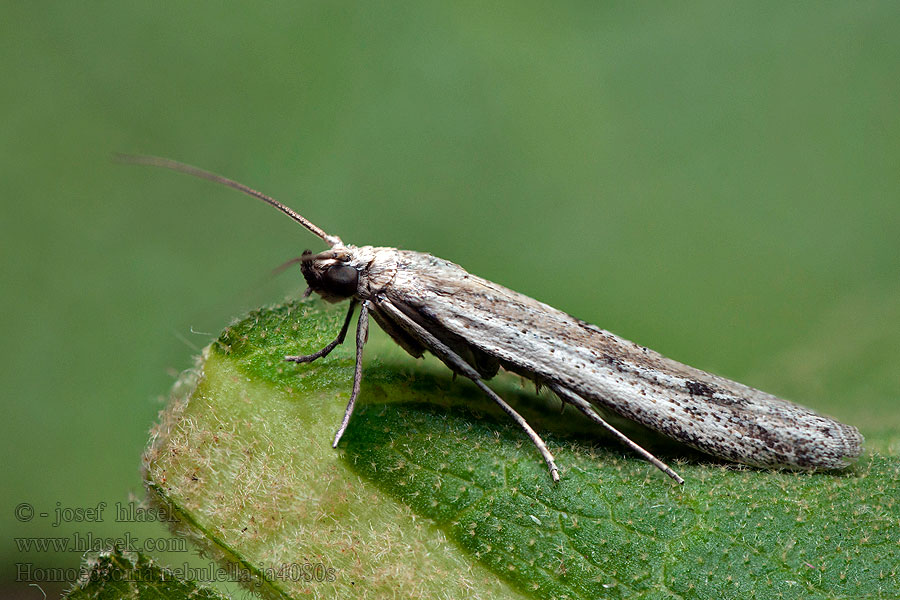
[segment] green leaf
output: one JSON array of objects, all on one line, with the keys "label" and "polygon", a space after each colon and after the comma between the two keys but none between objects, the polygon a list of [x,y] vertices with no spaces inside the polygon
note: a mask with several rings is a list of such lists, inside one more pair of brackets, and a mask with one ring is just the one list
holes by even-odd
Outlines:
[{"label": "green leaf", "polygon": [[544,435],[562,469],[562,481],[554,486],[536,449],[468,381],[455,382],[438,361],[414,362],[374,333],[367,350],[361,401],[338,451],[329,447],[349,394],[353,370],[352,343],[307,366],[284,363],[283,355],[309,353],[327,344],[341,326],[343,307],[326,308],[318,302],[298,302],[254,312],[222,333],[193,372],[183,379],[146,455],[146,481],[154,499],[180,519],[179,529],[216,557],[254,573],[264,595],[275,597],[626,598],[829,598],[900,597],[899,471],[896,457],[870,453],[844,474],[772,472],[726,465],[644,436],[688,481],[678,487],[646,463],[626,453],[569,410],[560,415],[558,401],[525,390],[517,378],[502,376],[491,382]]},{"label": "green leaf", "polygon": [[71,591],[65,595],[70,600],[110,600],[135,599],[153,597],[174,600],[224,600],[225,597],[214,591],[197,585],[190,581],[185,581],[184,576],[159,566],[151,559],[139,553],[133,552],[123,552],[116,549],[90,555],[84,558],[82,575]]}]

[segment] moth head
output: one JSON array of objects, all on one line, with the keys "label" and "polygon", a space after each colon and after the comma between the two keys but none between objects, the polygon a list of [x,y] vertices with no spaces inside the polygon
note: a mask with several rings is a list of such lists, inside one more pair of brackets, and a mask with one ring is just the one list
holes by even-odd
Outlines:
[{"label": "moth head", "polygon": [[349,298],[357,294],[360,276],[357,267],[351,264],[352,255],[339,247],[322,253],[314,254],[308,250],[304,251],[301,257],[301,271],[311,291],[318,293],[325,300],[331,302],[338,302]]}]

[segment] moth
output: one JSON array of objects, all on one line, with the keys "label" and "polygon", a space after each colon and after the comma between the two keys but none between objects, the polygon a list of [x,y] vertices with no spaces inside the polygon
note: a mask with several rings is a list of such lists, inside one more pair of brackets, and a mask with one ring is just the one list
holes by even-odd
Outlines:
[{"label": "moth", "polygon": [[462,267],[426,253],[390,248],[344,244],[339,237],[329,234],[277,200],[233,180],[169,159],[148,156],[118,155],[123,162],[168,168],[228,186],[270,204],[320,238],[330,248],[316,254],[307,249],[297,260],[309,289],[329,302],[350,301],[346,317],[336,339],[314,354],[284,357],[287,362],[308,363],[324,357],[344,341],[357,306],[356,361],[351,395],[332,445],[336,448],[350,421],[360,391],[363,349],[367,339],[370,316],[404,350],[417,359],[428,350],[455,373],[471,380],[512,418],[539,450],[554,482],[559,480],[559,469],[547,445],[525,419],[485,383],[503,368],[546,387],[677,482],[685,481],[672,469],[604,420],[597,409],[617,414],[710,455],[730,461],[758,467],[809,470],[843,469],[861,454],[863,438],[857,429],[804,407],[734,381],[680,363],[524,295],[465,271]]}]

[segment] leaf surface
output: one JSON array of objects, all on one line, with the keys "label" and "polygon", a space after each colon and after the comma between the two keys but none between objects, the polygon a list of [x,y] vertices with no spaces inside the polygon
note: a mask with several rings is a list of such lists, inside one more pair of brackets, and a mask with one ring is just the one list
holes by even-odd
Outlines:
[{"label": "leaf surface", "polygon": [[70,600],[122,600],[148,598],[165,598],[169,600],[226,600],[224,596],[213,590],[198,585],[186,579],[189,573],[178,573],[159,566],[151,559],[139,553],[110,550],[87,556],[84,560],[82,576],[73,588],[65,596]]},{"label": "leaf surface", "polygon": [[327,308],[317,302],[297,302],[255,312],[222,332],[191,376],[183,379],[146,455],[146,480],[155,500],[181,519],[181,530],[213,555],[256,573],[265,596],[312,597],[579,598],[900,598],[900,506],[900,473],[896,457],[870,452],[852,469],[840,474],[772,472],[725,465],[678,447],[656,446],[688,482],[682,488],[603,437],[570,410],[560,414],[558,401],[525,388],[517,378],[505,376],[491,382],[544,435],[562,468],[562,481],[554,486],[538,453],[521,433],[467,381],[454,381],[438,361],[416,362],[392,349],[383,336],[369,343],[360,403],[338,450],[329,447],[353,382],[353,348],[350,342],[312,365],[287,364],[283,355],[310,353],[325,345],[341,327],[342,307]]}]

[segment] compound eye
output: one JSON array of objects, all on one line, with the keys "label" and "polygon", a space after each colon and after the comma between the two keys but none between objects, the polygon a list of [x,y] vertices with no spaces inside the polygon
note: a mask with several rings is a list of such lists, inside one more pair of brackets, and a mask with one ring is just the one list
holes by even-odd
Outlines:
[{"label": "compound eye", "polygon": [[355,295],[358,287],[359,273],[355,268],[345,264],[337,264],[330,267],[324,274],[323,281],[327,290],[333,294],[344,297],[349,297]]}]

